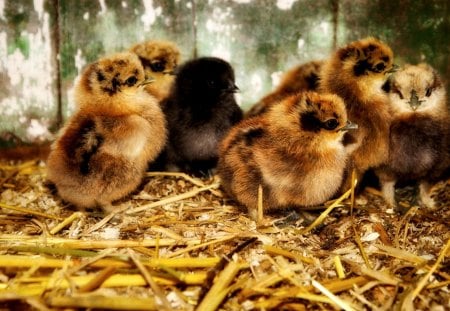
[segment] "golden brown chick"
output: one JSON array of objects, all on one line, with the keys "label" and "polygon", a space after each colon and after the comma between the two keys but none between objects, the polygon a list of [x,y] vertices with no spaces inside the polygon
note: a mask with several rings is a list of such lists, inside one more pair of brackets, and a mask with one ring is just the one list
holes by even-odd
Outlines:
[{"label": "golden brown chick", "polygon": [[354,125],[348,122],[344,103],[338,96],[329,94],[322,95],[312,92],[306,92],[286,97],[277,105],[273,105],[265,114],[244,120],[232,129],[220,145],[218,169],[223,189],[232,197],[247,208],[250,215],[255,219],[257,214],[257,196],[259,184],[263,191],[263,206],[266,211],[295,207],[302,207],[320,204],[331,198],[338,190],[342,181],[348,155],[342,141],[345,131]]},{"label": "golden brown chick", "polygon": [[430,195],[431,187],[449,166],[450,159],[449,144],[449,131],[450,121],[445,88],[437,72],[430,66],[425,64],[406,65],[392,76],[387,86],[393,113],[393,119],[390,129],[389,152],[389,159],[387,163],[376,171],[381,183],[383,195],[388,204],[395,207],[395,185],[398,180],[405,181],[418,181],[419,185],[421,202],[426,206],[433,207],[434,203]]},{"label": "golden brown chick", "polygon": [[174,79],[174,72],[180,61],[180,52],[175,43],[169,41],[155,40],[150,40],[135,45],[129,50],[137,55],[141,61],[145,71],[146,77],[154,79],[154,82],[146,86],[147,90],[160,101],[165,98],[166,98],[170,90],[171,85]]},{"label": "golden brown chick", "polygon": [[[319,89],[323,92],[336,94],[342,97],[345,103],[349,119],[358,124],[358,130],[347,133],[344,140],[345,144],[351,144],[353,149],[349,171],[354,168],[359,180],[365,171],[385,163],[388,157],[388,141],[391,112],[388,98],[382,87],[388,78],[387,74],[393,70],[393,53],[389,46],[375,38],[369,37],[349,44],[337,50],[324,65],[321,72]],[[350,186],[350,182],[346,181],[344,187]]]},{"label": "golden brown chick", "polygon": [[279,84],[275,90],[265,96],[257,103],[250,108],[246,113],[246,117],[250,117],[265,113],[271,105],[276,103],[288,96],[303,91],[316,91],[318,88],[320,70],[325,61],[312,61],[296,66],[285,72]]},{"label": "golden brown chick", "polygon": [[75,91],[78,110],[61,130],[57,139],[53,144],[47,163],[48,169],[48,179],[55,184],[59,195],[65,200],[80,208],[99,206],[107,208],[111,202],[121,198],[133,191],[141,182],[149,161],[153,161],[162,149],[166,140],[166,126],[164,116],[156,99],[144,90],[143,85],[145,74],[137,55],[130,53],[120,53],[102,59],[89,65],[82,74]]}]

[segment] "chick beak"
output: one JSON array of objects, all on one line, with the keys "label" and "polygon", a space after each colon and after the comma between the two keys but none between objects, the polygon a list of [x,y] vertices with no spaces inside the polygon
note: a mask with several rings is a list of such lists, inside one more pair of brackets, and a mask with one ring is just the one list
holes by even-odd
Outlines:
[{"label": "chick beak", "polygon": [[227,92],[231,93],[235,93],[241,90],[233,83],[231,84],[230,84],[226,90]]},{"label": "chick beak", "polygon": [[393,73],[399,70],[400,68],[400,66],[396,64],[393,64],[391,68],[391,69],[386,72],[386,73],[390,74],[388,73]]},{"label": "chick beak", "polygon": [[346,125],[340,128],[339,131],[344,131],[358,129],[358,125],[355,123],[353,123],[349,121],[347,121]]},{"label": "chick beak", "polygon": [[155,81],[155,79],[151,77],[147,78],[143,81],[143,82],[138,85],[138,87],[142,87],[146,86],[146,85],[151,83]]},{"label": "chick beak", "polygon": [[413,110],[414,112],[420,106],[423,101],[419,100],[419,97],[417,96],[417,92],[414,90],[411,91],[411,96],[409,102],[408,102],[411,107]]}]

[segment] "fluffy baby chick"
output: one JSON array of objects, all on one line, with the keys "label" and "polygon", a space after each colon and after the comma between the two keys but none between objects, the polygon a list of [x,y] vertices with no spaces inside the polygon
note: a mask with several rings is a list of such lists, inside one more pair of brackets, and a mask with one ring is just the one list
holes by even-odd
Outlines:
[{"label": "fluffy baby chick", "polygon": [[[360,180],[364,172],[385,163],[388,157],[389,142],[389,129],[391,118],[391,112],[388,98],[382,88],[388,77],[387,73],[393,71],[393,53],[389,46],[374,38],[369,37],[349,44],[337,50],[324,65],[321,72],[319,89],[324,92],[337,94],[342,97],[345,103],[349,119],[358,124],[359,128],[355,131],[348,132],[344,140],[345,144],[352,144],[353,152],[351,157],[352,165],[356,172],[356,176]],[[350,181],[346,181],[344,187],[350,186]]]},{"label": "fluffy baby chick", "polygon": [[423,204],[430,207],[435,206],[430,194],[431,186],[449,165],[450,160],[449,143],[449,129],[450,119],[447,104],[445,88],[437,72],[430,66],[425,64],[407,65],[393,75],[386,88],[389,92],[389,97],[393,113],[393,120],[390,128],[389,159],[386,165],[377,170],[377,174],[380,178],[384,198],[392,206],[396,206],[394,191],[397,180],[415,180],[419,182],[420,198]]},{"label": "fluffy baby chick", "polygon": [[52,146],[48,159],[48,179],[55,185],[60,196],[65,200],[82,209],[97,206],[108,208],[111,202],[121,198],[133,191],[140,184],[149,161],[154,160],[163,147],[166,140],[166,129],[164,116],[155,98],[146,92],[142,86],[144,81],[144,70],[137,56],[131,53],[120,53],[100,60],[89,65],[83,73],[76,87],[76,99],[78,110],[61,130],[57,139]]},{"label": "fluffy baby chick", "polygon": [[275,90],[262,98],[259,102],[252,106],[246,114],[246,117],[250,117],[262,114],[262,113],[266,112],[271,105],[277,103],[284,98],[295,93],[303,91],[316,91],[318,88],[320,71],[325,61],[311,61],[306,63],[296,66],[285,72],[279,84]]},{"label": "fluffy baby chick", "polygon": [[256,220],[258,188],[261,184],[263,195],[263,206],[266,211],[295,207],[303,207],[321,204],[335,195],[341,184],[347,163],[348,154],[342,142],[345,130],[356,126],[348,121],[344,103],[340,97],[330,94],[320,94],[313,92],[305,92],[287,97],[278,104],[271,106],[265,114],[245,120],[233,128],[221,144],[218,170],[224,190],[232,197],[247,208],[250,215]]},{"label": "fluffy baby chick", "polygon": [[147,78],[155,79],[153,83],[147,85],[146,88],[149,92],[159,100],[161,100],[167,96],[170,90],[171,85],[174,79],[174,72],[180,61],[180,52],[175,43],[167,41],[150,40],[145,42],[140,43],[133,46],[130,51],[137,54],[143,65]]},{"label": "fluffy baby chick", "polygon": [[179,170],[195,174],[207,174],[216,166],[218,155],[218,144],[231,127],[242,119],[242,111],[235,101],[234,93],[238,90],[235,84],[234,71],[229,63],[221,59],[213,57],[203,57],[186,62],[180,67],[169,96],[163,104],[163,109],[168,123],[169,133],[169,139],[164,153],[166,169],[173,171]]}]

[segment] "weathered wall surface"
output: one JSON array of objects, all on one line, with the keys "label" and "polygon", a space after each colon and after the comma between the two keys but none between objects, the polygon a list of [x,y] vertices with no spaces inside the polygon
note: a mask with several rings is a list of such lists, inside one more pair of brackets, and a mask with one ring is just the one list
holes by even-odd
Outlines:
[{"label": "weathered wall surface", "polygon": [[72,94],[74,81],[84,65],[103,55],[123,50],[137,42],[150,39],[166,39],[176,42],[182,52],[183,61],[198,56],[214,55],[228,60],[235,67],[240,103],[246,108],[272,89],[282,71],[302,62],[327,57],[334,47],[368,35],[374,35],[389,43],[396,54],[397,63],[426,61],[438,69],[447,81],[450,74],[450,6],[447,0],[416,1],[408,0],[397,1],[383,0],[199,0],[192,1],[134,0],[111,1],[104,0],[0,0],[0,147],[18,140],[34,142],[49,139],[56,128],[73,111]]}]

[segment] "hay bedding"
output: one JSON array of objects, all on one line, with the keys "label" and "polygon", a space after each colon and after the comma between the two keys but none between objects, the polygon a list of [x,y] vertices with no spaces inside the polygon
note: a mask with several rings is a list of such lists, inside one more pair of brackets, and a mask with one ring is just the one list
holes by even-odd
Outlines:
[{"label": "hay bedding", "polygon": [[0,235],[0,310],[60,310],[83,309],[134,310],[325,310],[335,309],[356,310],[450,310],[450,229],[450,181],[438,183],[434,193],[440,205],[434,210],[419,208],[414,201],[415,193],[408,189],[400,191],[401,203],[407,211],[404,215],[388,210],[375,190],[365,191],[363,198],[358,198],[353,209],[349,198],[325,205],[323,210],[310,211],[309,217],[266,216],[257,224],[221,194],[217,178],[199,179],[183,174],[149,173],[141,189],[126,199],[115,203],[117,210],[113,215],[105,215],[100,211],[79,212],[65,205],[45,184],[45,165],[38,161],[17,163],[1,162],[0,177],[1,196]]}]

